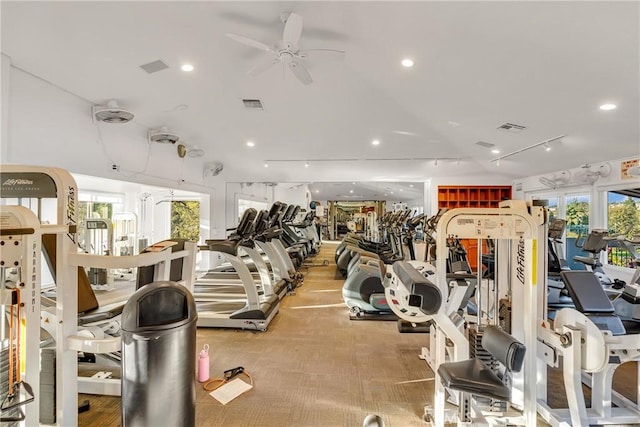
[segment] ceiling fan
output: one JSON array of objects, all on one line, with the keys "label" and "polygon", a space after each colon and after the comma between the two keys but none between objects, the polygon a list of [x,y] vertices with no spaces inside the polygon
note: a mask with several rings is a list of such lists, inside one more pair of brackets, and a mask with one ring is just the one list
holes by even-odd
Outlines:
[{"label": "ceiling fan", "polygon": [[296,78],[305,85],[311,84],[313,80],[305,65],[303,60],[307,58],[308,53],[314,51],[323,51],[343,54],[345,51],[334,49],[316,49],[300,50],[299,43],[303,27],[303,17],[293,12],[281,14],[281,18],[284,24],[283,38],[272,47],[262,42],[251,39],[247,37],[227,32],[226,36],[233,40],[251,47],[259,49],[270,53],[271,55],[249,71],[248,74],[255,77],[278,63],[282,63],[284,67],[288,67]]}]

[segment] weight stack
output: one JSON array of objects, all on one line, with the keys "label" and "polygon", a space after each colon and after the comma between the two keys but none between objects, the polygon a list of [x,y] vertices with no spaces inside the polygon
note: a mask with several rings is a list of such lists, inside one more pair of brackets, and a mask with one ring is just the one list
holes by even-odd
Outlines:
[{"label": "weight stack", "polygon": [[39,421],[43,424],[56,424],[56,358],[55,349],[49,348],[41,349],[40,391],[39,410]]},{"label": "weight stack", "polygon": [[[9,372],[9,351],[8,340],[6,340],[1,343],[0,356],[0,398],[3,402],[9,392],[8,388]],[[16,418],[20,415],[19,406],[0,412],[0,420]],[[0,425],[11,427],[18,426],[18,422],[10,422],[0,421]]]},{"label": "weight stack", "polygon": [[499,299],[499,308],[498,312],[499,320],[499,325],[502,330],[510,334],[511,332],[511,301],[505,298]]},{"label": "weight stack", "polygon": [[[482,347],[482,343],[483,329],[477,325],[473,325],[469,330],[469,354],[470,358],[475,358],[479,359],[495,373],[499,376],[499,368],[500,366],[496,359]],[[477,404],[480,408],[486,408],[487,410],[504,412],[507,408],[507,402],[479,396],[474,396]]]}]

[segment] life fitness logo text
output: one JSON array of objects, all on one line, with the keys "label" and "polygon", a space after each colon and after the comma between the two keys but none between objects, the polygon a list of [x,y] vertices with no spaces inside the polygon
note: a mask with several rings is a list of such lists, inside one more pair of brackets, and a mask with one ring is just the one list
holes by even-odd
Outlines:
[{"label": "life fitness logo text", "polygon": [[522,238],[518,241],[517,252],[517,258],[516,275],[518,280],[524,285],[525,283],[525,243]]},{"label": "life fitness logo text", "polygon": [[27,185],[33,185],[34,181],[26,179],[10,179],[12,178],[6,180],[1,184],[4,186]]},{"label": "life fitness logo text", "polygon": [[[76,225],[75,204],[75,188],[71,186],[68,188],[67,199],[67,225]],[[76,243],[76,237],[75,233],[67,233],[67,235],[73,243]]]}]

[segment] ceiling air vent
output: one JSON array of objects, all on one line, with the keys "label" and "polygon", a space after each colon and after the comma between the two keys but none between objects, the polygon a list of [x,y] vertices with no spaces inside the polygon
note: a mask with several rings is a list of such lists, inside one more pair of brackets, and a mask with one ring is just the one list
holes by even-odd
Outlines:
[{"label": "ceiling air vent", "polygon": [[243,105],[244,103],[245,108],[250,109],[256,109],[263,110],[263,106],[262,102],[258,99],[242,99]]},{"label": "ceiling air vent", "polygon": [[143,70],[150,74],[158,72],[169,68],[169,66],[161,60],[157,60],[140,66]]},{"label": "ceiling air vent", "polygon": [[481,146],[481,147],[490,148],[495,146],[495,144],[487,142],[481,141],[479,141],[474,144]]},{"label": "ceiling air vent", "polygon": [[497,129],[499,130],[508,131],[514,133],[518,133],[522,131],[527,128],[524,126],[506,122],[498,127]]}]

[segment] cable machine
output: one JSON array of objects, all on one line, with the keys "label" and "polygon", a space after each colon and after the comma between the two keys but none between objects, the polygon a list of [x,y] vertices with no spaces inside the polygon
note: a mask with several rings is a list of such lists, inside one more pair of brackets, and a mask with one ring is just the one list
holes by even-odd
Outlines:
[{"label": "cable machine", "polygon": [[[85,274],[83,282],[78,280],[79,273],[85,267],[110,269],[154,266],[153,280],[169,280],[170,266],[177,258],[183,258],[183,281],[191,291],[195,266],[195,242],[188,249],[172,252],[163,247],[148,253],[126,257],[105,256],[78,253],[77,216],[77,187],[74,179],[67,171],[57,168],[17,165],[0,165],[1,196],[4,203],[1,207],[0,235],[4,244],[0,244],[0,256],[5,263],[22,268],[18,288],[22,294],[20,300],[24,305],[21,310],[27,332],[11,345],[24,349],[24,365],[19,378],[12,368],[9,376],[30,385],[33,392],[33,402],[24,405],[26,425],[38,425],[40,421],[40,399],[44,398],[39,386],[40,364],[40,337],[41,315],[49,319],[47,329],[55,340],[55,423],[60,426],[77,426],[78,368],[77,352],[100,354],[119,351],[121,347],[120,338],[112,336],[92,337],[79,332],[78,321],[79,306],[84,312],[97,308],[98,303],[94,295],[92,300],[78,299],[79,291],[89,296],[93,294]],[[47,246],[48,260],[51,264],[56,284],[56,301],[50,312],[41,311],[40,276],[41,247]],[[29,246],[18,244],[23,250],[21,259],[15,250],[9,251],[5,235],[15,243],[20,236]],[[43,212],[42,204],[52,204],[53,218],[47,219],[52,225],[40,225]],[[15,298],[2,286],[0,301],[4,307],[11,305]],[[120,394],[119,380],[104,386],[111,389],[107,394]],[[1,269],[3,285],[5,281],[5,269]],[[26,204],[30,207],[8,206]]]},{"label": "cable machine", "polygon": [[[524,201],[503,201],[500,208],[470,208],[452,209],[443,214],[437,224],[435,281],[442,301],[436,308],[429,307],[432,311],[425,310],[425,299],[420,293],[422,285],[416,280],[403,281],[401,277],[392,275],[385,291],[393,311],[402,319],[414,323],[431,322],[429,363],[434,372],[445,363],[467,360],[471,356],[477,357],[480,349],[478,339],[485,325],[498,325],[525,345],[524,368],[512,378],[512,402],[514,407],[523,409],[509,418],[509,423],[528,426],[536,425],[536,375],[537,311],[540,296],[535,287],[540,284],[538,271],[546,258],[546,246],[537,244],[546,240],[545,209],[541,206],[527,206]],[[447,276],[447,264],[449,252],[445,241],[450,238],[478,240],[478,248],[482,248],[482,240],[493,240],[495,244],[495,270],[493,278],[482,277],[482,250],[478,254],[476,301],[478,308],[476,323],[465,336],[464,321],[458,311],[466,289],[459,288]],[[440,377],[436,375],[434,405],[432,413],[435,426],[443,426],[454,418],[460,423],[477,422],[482,405],[469,395],[446,390]],[[447,398],[459,407],[457,416],[444,409]],[[509,316],[507,312],[515,312],[518,316]]]}]

